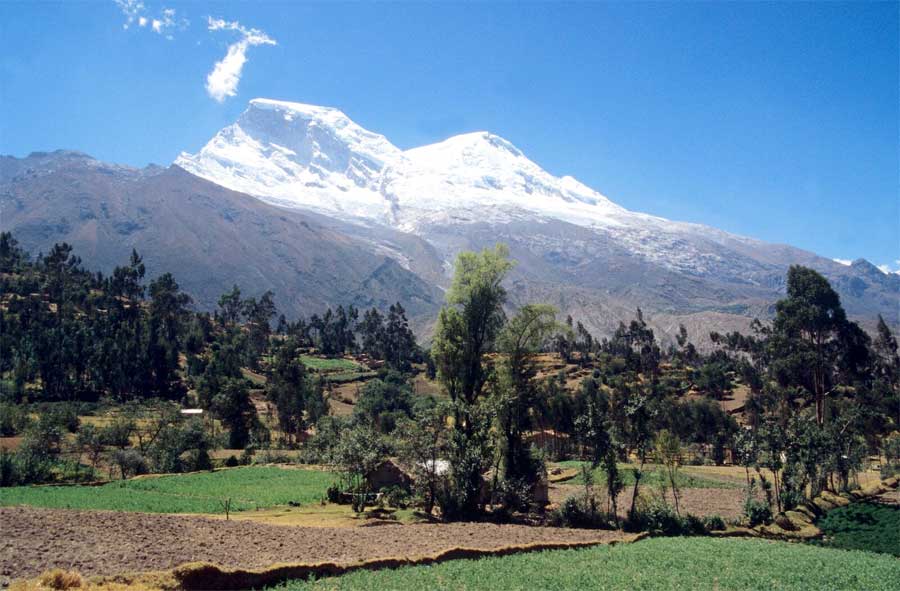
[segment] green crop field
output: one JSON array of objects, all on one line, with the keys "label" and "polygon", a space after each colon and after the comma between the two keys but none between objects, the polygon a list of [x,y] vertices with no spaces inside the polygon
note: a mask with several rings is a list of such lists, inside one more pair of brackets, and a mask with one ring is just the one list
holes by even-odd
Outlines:
[{"label": "green crop field", "polygon": [[306,355],[301,355],[301,362],[306,366],[311,369],[322,372],[337,371],[359,371],[363,370],[363,366],[352,361],[340,358],[335,359],[315,357]]},{"label": "green crop field", "polygon": [[285,591],[305,591],[342,590],[355,591],[389,589],[396,591],[435,589],[478,591],[540,589],[551,589],[555,591],[664,589],[673,591],[703,589],[724,591],[774,589],[795,591],[844,590],[886,591],[900,588],[900,561],[888,556],[858,551],[844,551],[798,544],[746,539],[680,538],[655,538],[636,543],[574,550],[559,550],[474,560],[457,560],[434,565],[375,571],[359,571],[338,577],[309,582],[293,581],[276,588]]},{"label": "green crop field", "polygon": [[242,511],[291,503],[306,504],[317,502],[324,497],[327,489],[337,479],[335,474],[322,471],[283,469],[275,467],[248,467],[220,471],[135,479],[98,486],[28,486],[0,488],[0,505],[30,505],[39,507],[150,512],[157,513],[224,513],[222,501],[231,498],[231,511]]},{"label": "green crop field", "polygon": [[834,548],[864,550],[885,553],[900,557],[900,507],[874,503],[857,503],[835,509],[829,512],[815,524],[824,531],[825,537],[821,540],[813,540],[814,544]]},{"label": "green crop field", "polygon": [[[708,478],[679,471],[677,479],[680,488],[739,488],[739,484],[723,479]],[[640,484],[650,486],[658,486],[662,483],[668,484],[668,480],[661,468],[647,465]],[[618,466],[622,479],[626,486],[634,486],[633,464],[619,464]],[[604,485],[606,481],[605,472],[601,466],[593,470],[594,484],[598,486]],[[558,463],[565,468],[580,468],[583,462],[577,461],[565,461]],[[580,474],[570,480],[565,481],[566,484],[573,484],[580,485],[585,484]]]}]

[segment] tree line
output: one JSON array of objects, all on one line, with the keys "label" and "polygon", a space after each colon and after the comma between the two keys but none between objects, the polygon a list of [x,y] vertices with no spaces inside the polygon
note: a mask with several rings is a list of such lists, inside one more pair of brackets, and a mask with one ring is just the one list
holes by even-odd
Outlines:
[{"label": "tree line", "polygon": [[[547,460],[584,459],[586,493],[560,508],[568,522],[619,524],[617,503],[626,498],[632,527],[667,513],[639,502],[649,464],[665,467],[676,516],[680,513],[677,471],[689,447],[698,461],[744,465],[748,484],[748,512],[756,520],[792,507],[823,489],[849,489],[869,454],[896,454],[896,432],[900,426],[900,362],[896,340],[882,318],[873,338],[847,318],[837,294],[819,273],[799,266],[788,269],[786,293],[769,324],[754,320],[751,333],[710,334],[713,350],[700,353],[682,325],[671,346],[662,346],[639,309],[608,338],[596,338],[579,322],[557,320],[557,310],[539,303],[509,310],[504,282],[514,264],[505,247],[460,253],[429,351],[419,348],[400,303],[383,312],[339,306],[322,314],[290,321],[278,314],[271,292],[246,298],[237,286],[222,296],[213,314],[197,313],[169,274],[143,285],[145,269],[137,253],[108,277],[85,272],[67,244],[31,261],[9,234],[0,235],[0,354],[5,403],[29,402],[163,399],[195,402],[222,421],[226,439],[218,443],[196,437],[196,430],[144,437],[150,444],[138,454],[144,458],[173,457],[149,450],[163,441],[202,464],[204,449],[216,444],[234,448],[299,447],[304,461],[332,464],[345,472],[344,492],[366,496],[366,475],[388,457],[398,458],[414,475],[416,501],[429,511],[436,506],[446,519],[468,518],[489,512],[530,510],[546,473]],[[321,355],[364,354],[385,364],[376,377],[363,386],[349,418],[329,416],[323,381],[302,362],[303,353],[314,350]],[[265,374],[264,399],[275,408],[282,441],[272,442],[251,401],[246,370]],[[424,365],[440,386],[440,397],[416,395],[410,381]],[[551,351],[586,376],[573,385],[566,370],[543,371],[540,356]],[[718,403],[739,388],[748,392],[742,425]],[[599,511],[589,487],[593,469],[604,472],[608,507]],[[626,495],[621,463],[630,462],[631,487]],[[95,444],[116,440],[115,433],[105,433]],[[151,460],[156,468],[178,462]]]}]

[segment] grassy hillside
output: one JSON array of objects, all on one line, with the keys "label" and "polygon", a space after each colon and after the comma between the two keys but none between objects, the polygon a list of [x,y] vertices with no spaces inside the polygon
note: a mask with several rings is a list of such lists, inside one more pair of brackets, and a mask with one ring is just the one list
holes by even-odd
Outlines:
[{"label": "grassy hillside", "polygon": [[891,557],[856,551],[850,552],[803,545],[743,539],[683,538],[659,538],[618,546],[602,546],[585,549],[549,551],[496,558],[452,561],[432,566],[422,566],[372,572],[360,571],[340,577],[310,582],[292,582],[279,587],[282,591],[391,589],[397,591],[425,589],[445,589],[473,591],[503,589],[552,589],[556,591],[665,589],[675,591],[700,589],[739,590],[781,589],[794,591],[834,589],[875,591],[896,589],[900,584],[900,562]]},{"label": "grassy hillside", "polygon": [[30,505],[40,507],[151,512],[158,513],[224,513],[222,501],[231,498],[231,511],[238,511],[269,507],[291,503],[306,504],[318,502],[336,477],[333,473],[321,471],[284,469],[273,467],[247,467],[220,471],[135,479],[98,486],[28,486],[0,488],[0,505]]}]

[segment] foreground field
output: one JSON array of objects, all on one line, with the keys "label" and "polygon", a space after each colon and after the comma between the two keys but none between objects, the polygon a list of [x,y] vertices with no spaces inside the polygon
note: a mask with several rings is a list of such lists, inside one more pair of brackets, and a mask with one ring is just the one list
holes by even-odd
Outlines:
[{"label": "foreground field", "polygon": [[297,527],[180,515],[59,510],[9,506],[0,510],[0,580],[32,577],[54,567],[76,570],[85,575],[110,575],[170,569],[185,562],[202,561],[228,567],[261,568],[277,563],[309,563],[327,561],[345,564],[365,559],[423,556],[458,547],[493,548],[530,543],[605,541],[627,539],[631,536],[619,532],[473,523],[404,525],[348,528]]},{"label": "foreground field", "polygon": [[325,471],[290,469],[274,467],[247,467],[211,472],[141,478],[95,486],[31,486],[0,488],[0,506],[26,505],[50,508],[85,509],[163,513],[224,513],[223,502],[230,499],[232,512],[271,507],[291,503],[303,505],[317,502],[324,497],[327,489],[336,479],[336,475]]},{"label": "foreground field", "polygon": [[665,589],[674,591],[699,589],[738,590],[782,589],[791,591],[836,589],[868,591],[893,590],[900,587],[900,562],[891,557],[863,552],[837,550],[762,540],[694,538],[659,538],[617,546],[600,546],[576,550],[558,550],[493,558],[454,561],[432,566],[422,566],[372,572],[359,571],[339,577],[310,582],[291,582],[279,587],[281,591],[345,590],[354,591],[389,589],[397,591],[427,589],[490,591],[497,589],[552,589],[556,591]]}]

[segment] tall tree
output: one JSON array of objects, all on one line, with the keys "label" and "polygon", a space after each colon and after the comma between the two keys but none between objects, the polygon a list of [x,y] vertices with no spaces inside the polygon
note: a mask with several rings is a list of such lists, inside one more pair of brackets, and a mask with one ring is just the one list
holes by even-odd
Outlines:
[{"label": "tall tree", "polygon": [[838,295],[823,276],[814,270],[796,265],[790,267],[787,277],[787,297],[776,303],[776,315],[773,325],[775,335],[774,344],[780,348],[782,381],[800,383],[811,391],[815,405],[816,420],[821,426],[825,419],[825,398],[831,382],[831,372],[834,365],[836,352],[833,342],[838,338],[846,323],[846,316]]},{"label": "tall tree", "polygon": [[533,381],[537,369],[532,356],[541,349],[558,326],[555,320],[556,309],[547,305],[525,305],[505,326],[498,339],[498,350],[504,357],[499,365],[498,394],[498,421],[502,438],[500,449],[502,456],[502,469],[504,478],[511,480],[523,480],[531,484],[538,479],[537,465],[534,461],[524,439],[524,434],[531,425],[530,413],[537,402],[537,389]]},{"label": "tall tree", "polygon": [[451,466],[451,478],[454,488],[454,509],[464,514],[470,514],[478,508],[482,469],[485,463],[489,434],[487,413],[477,405],[487,379],[483,356],[492,349],[505,320],[503,307],[507,294],[501,284],[512,266],[506,245],[498,245],[492,250],[486,249],[479,253],[467,252],[460,253],[456,262],[454,278],[447,295],[447,304],[440,310],[432,351],[440,381],[454,404],[454,432],[450,444]]}]

